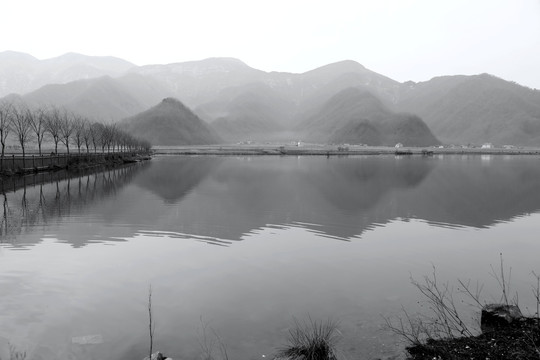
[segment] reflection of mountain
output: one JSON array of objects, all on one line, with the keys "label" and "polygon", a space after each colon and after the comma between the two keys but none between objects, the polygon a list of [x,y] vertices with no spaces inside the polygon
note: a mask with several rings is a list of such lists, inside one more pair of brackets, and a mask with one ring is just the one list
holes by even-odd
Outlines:
[{"label": "reflection of mountain", "polygon": [[507,221],[518,216],[539,211],[540,207],[540,184],[537,180],[540,176],[540,169],[535,158],[514,158],[469,156],[464,158],[458,157],[447,159],[433,171],[429,178],[414,192],[408,192],[399,197],[400,213],[405,213],[406,209],[411,209],[415,217],[432,222],[463,226],[486,227],[501,221]]},{"label": "reflection of mountain", "polygon": [[[532,158],[493,158],[489,160],[475,156],[463,159],[459,157],[444,158],[392,157],[367,156],[325,159],[318,157],[287,158],[267,157],[221,159],[220,166],[210,158],[188,158],[174,157],[157,159],[150,170],[136,180],[139,185],[142,178],[146,178],[144,186],[167,201],[171,205],[165,208],[159,204],[144,203],[150,208],[141,228],[234,240],[239,240],[246,234],[270,226],[302,226],[324,235],[346,239],[361,235],[366,230],[399,218],[418,218],[430,222],[461,226],[483,227],[540,209],[540,185],[535,181],[540,175],[540,169],[531,165]],[[202,167],[204,175],[193,176],[198,165]],[[168,175],[167,169],[176,169],[173,177]],[[184,182],[177,190],[180,179]]]},{"label": "reflection of mountain", "polygon": [[[114,196],[124,186],[132,180],[135,175],[148,164],[139,164],[126,166],[105,171],[96,171],[95,169],[83,170],[77,173],[69,173],[65,171],[50,173],[42,173],[20,178],[5,179],[2,183],[3,192],[1,197],[0,242],[9,243],[14,246],[25,246],[41,242],[43,234],[69,243],[76,247],[82,246],[91,241],[100,241],[111,237],[105,233],[107,229],[100,226],[93,226],[90,218],[84,222],[85,227],[78,226],[74,227],[69,226],[70,220],[88,216],[88,210],[93,204]],[[111,236],[121,236],[116,233]]]},{"label": "reflection of mountain", "polygon": [[223,159],[212,157],[204,157],[200,158],[192,157],[166,157],[153,162],[147,171],[142,174],[136,179],[135,183],[141,187],[147,189],[160,197],[167,203],[175,203],[180,200],[185,196],[203,180]]},{"label": "reflection of mountain", "polygon": [[240,240],[248,234],[268,228],[304,227],[309,231],[333,238],[348,239],[361,236],[365,231],[397,219],[421,219],[430,223],[454,226],[488,227],[540,209],[540,170],[534,157],[418,157],[372,156],[335,158],[313,157],[196,157],[166,156],[156,158],[145,167],[126,168],[35,186],[6,194],[0,228],[2,241],[14,244],[31,244],[40,242],[44,235],[79,246],[95,241],[128,238],[138,234],[149,237],[162,236],[225,245],[222,240]]},{"label": "reflection of mountain", "polygon": [[[289,225],[296,222],[316,224],[315,229],[329,235],[347,238],[361,233],[375,222],[382,222],[388,220],[372,210],[388,202],[388,198],[395,192],[405,191],[419,185],[431,170],[433,163],[388,157],[345,158],[341,159],[260,157],[254,158],[226,158],[218,168],[216,159],[171,157],[157,159],[149,170],[136,179],[136,183],[150,189],[169,203],[177,202],[167,213],[161,206],[146,204],[154,207],[154,211],[149,211],[155,218],[148,218],[143,221],[156,230],[179,232],[236,240],[245,234],[268,225]],[[195,188],[196,168],[201,168],[207,178]],[[183,197],[189,191],[190,196]],[[174,171],[172,176],[168,170]]]},{"label": "reflection of mountain", "polygon": [[[376,207],[388,191],[401,189],[405,190],[412,189],[420,184],[433,168],[434,163],[425,161],[407,161],[411,159],[367,157],[362,159],[346,159],[334,162],[328,162],[328,169],[323,176],[310,176],[306,178],[330,204],[336,208],[349,213],[356,213]],[[342,191],[337,189],[349,189],[349,191]]]}]

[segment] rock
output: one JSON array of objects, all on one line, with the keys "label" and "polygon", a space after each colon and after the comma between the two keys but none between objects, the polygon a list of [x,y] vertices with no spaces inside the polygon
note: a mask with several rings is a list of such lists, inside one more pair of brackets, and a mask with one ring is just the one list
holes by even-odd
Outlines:
[{"label": "rock", "polygon": [[490,304],[483,307],[481,314],[481,326],[482,332],[492,331],[494,329],[507,326],[516,320],[523,318],[523,316],[518,306],[516,305]]},{"label": "rock", "polygon": [[174,359],[164,356],[161,352],[157,351],[150,356],[152,357],[145,357],[144,360],[172,360]]}]

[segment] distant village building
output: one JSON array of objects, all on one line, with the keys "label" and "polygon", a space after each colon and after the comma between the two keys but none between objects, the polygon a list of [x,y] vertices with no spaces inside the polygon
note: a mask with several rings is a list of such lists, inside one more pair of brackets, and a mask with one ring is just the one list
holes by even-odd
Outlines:
[{"label": "distant village building", "polygon": [[493,144],[491,143],[485,143],[480,147],[483,149],[489,149],[493,148]]}]

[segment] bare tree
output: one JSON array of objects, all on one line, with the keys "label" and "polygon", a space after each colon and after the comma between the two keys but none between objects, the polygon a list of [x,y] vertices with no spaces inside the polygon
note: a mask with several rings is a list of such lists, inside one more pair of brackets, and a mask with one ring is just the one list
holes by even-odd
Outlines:
[{"label": "bare tree", "polygon": [[70,152],[69,149],[70,140],[74,132],[75,126],[74,127],[73,115],[68,112],[65,109],[62,113],[60,121],[60,140],[66,147],[67,154],[69,155]]},{"label": "bare tree", "polygon": [[3,100],[0,104],[0,131],[1,153],[0,168],[3,168],[3,159],[5,154],[5,150],[6,142],[8,136],[11,129],[13,118],[13,107],[12,103]]},{"label": "bare tree", "polygon": [[36,138],[38,145],[39,155],[42,156],[42,143],[45,135],[46,129],[47,113],[45,108],[41,107],[34,110],[26,109],[28,118],[29,118],[30,124],[31,129]]},{"label": "bare tree", "polygon": [[53,106],[47,111],[47,115],[45,125],[46,130],[52,137],[55,144],[55,153],[59,152],[58,151],[58,144],[60,140],[61,136],[61,130],[60,132],[61,127],[62,117],[62,110],[58,108]]},{"label": "bare tree", "polygon": [[89,154],[90,150],[90,145],[92,142],[92,125],[87,118],[83,120],[83,125],[82,138],[84,145],[85,145],[87,154]]},{"label": "bare tree", "polygon": [[94,152],[97,153],[97,150],[99,146],[101,146],[103,150],[104,147],[103,142],[103,136],[104,128],[103,124],[97,122],[90,125],[89,129],[91,136],[91,141],[93,145],[94,149]]},{"label": "bare tree", "polygon": [[20,145],[22,150],[23,160],[23,167],[25,166],[24,162],[25,150],[27,142],[31,139],[32,134],[31,127],[31,122],[29,116],[29,111],[27,107],[23,105],[13,108],[13,118],[12,127],[15,134]]},{"label": "bare tree", "polygon": [[132,141],[132,136],[126,132],[124,131],[119,131],[118,136],[118,140],[120,151],[125,152],[129,151],[130,144]]},{"label": "bare tree", "polygon": [[81,152],[81,146],[83,145],[86,127],[86,119],[79,115],[74,115],[72,119],[73,131],[73,137],[78,150],[79,155]]},{"label": "bare tree", "polygon": [[110,153],[111,147],[113,141],[114,131],[111,125],[107,124],[108,125],[103,125],[101,138],[102,136],[102,142],[101,144],[102,148],[102,152],[105,152],[105,148],[107,148],[107,153]]},{"label": "bare tree", "polygon": [[110,152],[111,147],[114,154],[115,150],[119,144],[119,130],[117,124],[113,123],[106,125],[107,129],[108,137],[108,148],[109,152]]}]

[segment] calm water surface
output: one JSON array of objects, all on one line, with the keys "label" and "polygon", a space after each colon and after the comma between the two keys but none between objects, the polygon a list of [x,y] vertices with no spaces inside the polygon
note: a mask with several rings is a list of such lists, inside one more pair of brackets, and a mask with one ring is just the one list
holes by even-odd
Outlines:
[{"label": "calm water surface", "polygon": [[382,329],[383,317],[399,313],[401,305],[414,312],[421,297],[410,283],[410,276],[419,279],[436,268],[441,280],[470,279],[484,283],[486,299],[497,299],[497,283],[490,274],[490,264],[497,266],[500,252],[512,270],[512,285],[520,294],[520,304],[524,312],[535,309],[530,287],[533,283],[531,271],[539,272],[540,234],[540,159],[536,157],[447,156],[430,158],[382,156],[330,158],[316,157],[168,157],[158,157],[147,163],[111,171],[70,176],[59,172],[39,186],[31,176],[15,183],[5,182],[0,202],[0,358],[7,358],[8,342],[29,354],[27,359],[143,359],[148,349],[147,297],[151,283],[156,324],[154,347],[177,359],[200,359],[205,327],[208,346],[218,334],[231,359],[264,359],[285,343],[293,318],[334,319],[340,323],[342,356],[347,359],[368,359],[396,355],[402,348],[398,338]]}]

